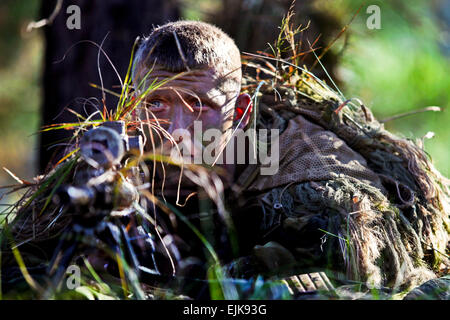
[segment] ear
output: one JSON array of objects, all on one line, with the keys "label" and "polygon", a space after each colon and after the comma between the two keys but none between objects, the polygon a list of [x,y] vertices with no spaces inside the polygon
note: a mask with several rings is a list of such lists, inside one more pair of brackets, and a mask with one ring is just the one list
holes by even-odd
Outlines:
[{"label": "ear", "polygon": [[248,123],[249,122],[252,110],[252,101],[250,96],[246,93],[241,93],[238,97],[236,101],[235,113],[234,122],[237,123],[241,122],[239,126],[239,128],[243,129]]}]

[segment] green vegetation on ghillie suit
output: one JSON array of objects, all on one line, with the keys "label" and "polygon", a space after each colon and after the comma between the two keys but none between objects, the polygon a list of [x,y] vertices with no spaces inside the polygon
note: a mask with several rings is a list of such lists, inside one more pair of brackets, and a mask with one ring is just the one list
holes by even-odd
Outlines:
[{"label": "green vegetation on ghillie suit", "polygon": [[[383,286],[408,288],[435,277],[448,267],[449,216],[449,181],[434,168],[421,147],[412,141],[398,137],[385,130],[383,126],[358,99],[348,100],[337,94],[306,71],[289,72],[288,67],[277,71],[277,79],[266,80],[257,93],[258,101],[257,128],[280,129],[280,169],[275,176],[258,177],[254,176],[255,168],[248,168],[240,178],[241,189],[253,194],[258,194],[256,201],[262,209],[264,217],[260,229],[266,241],[273,239],[283,246],[279,251],[292,256],[292,266],[307,268],[316,268],[321,265],[337,272],[345,272],[345,278],[366,282],[376,287]],[[255,88],[261,82],[248,77],[246,86]],[[251,208],[258,208],[257,204],[250,200]],[[265,270],[275,263],[271,261]]]},{"label": "green vegetation on ghillie suit", "polygon": [[[231,214],[237,233],[241,256],[224,262],[200,231],[176,207],[165,204],[162,198],[139,186],[148,183],[136,170],[137,166],[150,176],[144,162],[169,162],[167,158],[150,153],[142,155],[130,154],[125,164],[105,169],[110,173],[106,182],[114,190],[113,195],[123,194],[120,190],[127,189],[134,198],[122,205],[119,198],[110,199],[108,208],[96,222],[105,222],[115,241],[103,241],[74,230],[72,225],[83,213],[66,212],[52,199],[60,186],[77,183],[76,176],[86,168],[76,147],[48,174],[31,183],[22,181],[20,188],[29,188],[21,199],[10,211],[10,218],[2,233],[2,271],[10,265],[18,266],[3,279],[13,284],[20,275],[44,298],[50,295],[38,277],[33,275],[33,267],[47,266],[51,257],[43,248],[50,248],[50,254],[61,238],[82,243],[89,251],[98,246],[117,261],[117,277],[105,284],[85,258],[89,277],[95,278],[95,296],[123,297],[111,288],[120,287],[125,297],[144,298],[176,298],[160,280],[158,289],[150,289],[138,280],[135,260],[128,240],[143,231],[153,240],[154,259],[168,253],[168,244],[163,244],[162,236],[169,231],[166,224],[157,220],[164,216],[188,226],[207,252],[209,264],[208,275],[212,297],[244,298],[231,294],[225,277],[245,278],[261,276],[277,278],[311,271],[325,271],[335,279],[356,281],[375,288],[386,287],[406,290],[441,275],[449,265],[448,253],[449,233],[449,181],[436,170],[419,143],[398,137],[387,131],[358,99],[348,100],[299,66],[300,60],[296,58],[281,60],[283,46],[289,47],[292,55],[297,56],[294,36],[300,29],[292,30],[286,18],[273,56],[247,55],[244,65],[256,71],[257,76],[246,75],[243,86],[254,98],[253,115],[249,125],[257,129],[280,129],[280,160],[278,173],[273,176],[258,176],[258,165],[250,165],[243,170],[232,189],[234,203],[224,201],[216,174],[203,167],[191,165],[184,169],[200,178],[197,182],[221,217],[224,228],[231,227],[228,210]],[[80,124],[61,124],[60,128],[80,128],[74,133],[73,145],[78,146],[79,138],[86,129],[109,120],[123,120],[128,128],[140,129],[144,125],[157,125],[131,120],[131,113],[148,92],[163,84],[155,84],[137,98],[132,96],[129,70],[116,112],[110,115],[104,113],[98,122],[80,117]],[[181,267],[184,263],[173,258],[163,262],[170,275],[174,266]],[[163,213],[157,216],[156,207]],[[59,269],[57,263],[51,272]]]},{"label": "green vegetation on ghillie suit", "polygon": [[[281,263],[292,266],[286,272],[324,268],[335,272],[337,277],[361,281],[375,287],[385,286],[400,289],[408,289],[447,272],[449,264],[449,181],[436,170],[423,149],[423,141],[416,142],[399,137],[387,131],[359,99],[346,99],[336,86],[337,93],[305,69],[299,67],[294,36],[300,29],[295,30],[289,25],[289,14],[285,21],[273,55],[248,55],[249,60],[244,64],[256,70],[257,77],[246,77],[244,87],[255,96],[257,115],[251,122],[258,129],[280,129],[280,162],[278,174],[271,176],[257,176],[257,168],[249,166],[238,179],[237,191],[245,193],[240,206],[258,211],[252,217],[260,217],[260,226],[254,231],[262,236],[245,265],[248,270],[253,261],[255,270],[268,272]],[[281,62],[278,58],[284,54],[282,47],[286,47],[292,57]]]}]

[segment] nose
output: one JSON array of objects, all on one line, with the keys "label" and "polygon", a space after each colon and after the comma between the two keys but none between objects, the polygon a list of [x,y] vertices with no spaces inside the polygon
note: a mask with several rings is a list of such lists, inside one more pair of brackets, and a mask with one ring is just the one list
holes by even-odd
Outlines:
[{"label": "nose", "polygon": [[171,118],[169,119],[170,123],[169,127],[167,131],[171,134],[176,130],[179,129],[185,129],[189,130],[190,128],[189,127],[191,123],[191,115],[187,114],[190,110],[186,110],[186,106],[177,103],[172,107],[171,114],[170,113]]},{"label": "nose", "polygon": [[[170,124],[167,130],[168,132],[179,146],[182,146],[182,156],[189,156],[193,157],[199,152],[197,149],[201,150],[194,142],[194,128],[193,123],[196,117],[194,113],[189,110],[184,104],[180,103],[181,104],[174,104],[170,113]],[[164,150],[167,150],[171,152],[171,150],[174,146],[172,141],[166,140]]]}]

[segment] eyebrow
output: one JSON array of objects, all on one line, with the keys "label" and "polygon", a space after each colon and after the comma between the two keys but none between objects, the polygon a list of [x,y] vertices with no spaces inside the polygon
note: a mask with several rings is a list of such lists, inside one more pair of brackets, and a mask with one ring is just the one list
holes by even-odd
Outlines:
[{"label": "eyebrow", "polygon": [[[214,109],[220,110],[221,106],[220,106],[214,101],[208,97],[207,97],[205,93],[197,93],[194,95],[188,93],[182,90],[178,90],[179,94],[182,96],[184,100],[189,101],[198,101],[199,98],[202,103],[206,104]],[[149,94],[144,100],[163,99],[167,99],[167,96],[170,96],[170,98],[175,97],[179,99],[178,95],[174,91],[174,89],[166,88],[161,88],[163,89],[158,89]]]}]

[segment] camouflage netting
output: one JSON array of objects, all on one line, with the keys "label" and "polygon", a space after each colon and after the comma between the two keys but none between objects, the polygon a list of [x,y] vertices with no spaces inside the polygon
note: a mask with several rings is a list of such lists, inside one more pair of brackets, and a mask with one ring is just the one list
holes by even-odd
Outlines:
[{"label": "camouflage netting", "polygon": [[305,242],[306,228],[322,229],[328,240],[335,238],[334,256],[328,266],[335,270],[345,267],[347,278],[366,282],[377,287],[382,286],[411,287],[434,277],[450,265],[447,254],[449,239],[449,181],[436,170],[421,147],[413,141],[401,138],[385,130],[383,126],[360,101],[347,100],[304,71],[301,76],[289,75],[281,69],[278,76],[264,82],[248,77],[246,87],[251,92],[258,86],[256,94],[258,115],[256,128],[280,129],[280,160],[279,171],[276,175],[256,177],[254,169],[249,167],[242,175],[240,180],[241,188],[260,192],[259,201],[264,213],[264,222],[261,227],[262,235],[279,226],[284,234],[293,234],[283,244],[299,262],[323,253],[323,238]]}]

